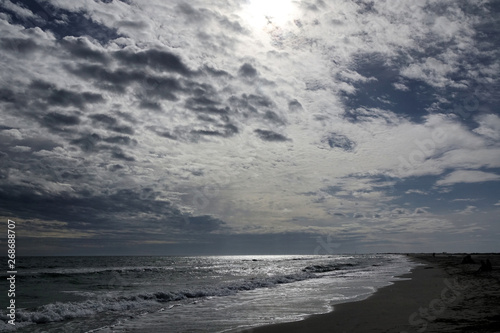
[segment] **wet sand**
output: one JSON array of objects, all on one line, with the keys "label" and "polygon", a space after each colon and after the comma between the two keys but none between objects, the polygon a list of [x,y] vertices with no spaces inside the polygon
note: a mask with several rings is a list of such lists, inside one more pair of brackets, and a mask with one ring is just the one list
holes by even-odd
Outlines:
[{"label": "wet sand", "polygon": [[[318,333],[391,332],[500,332],[500,255],[471,255],[476,264],[460,264],[464,255],[453,255],[443,254],[437,255],[415,254],[410,256],[416,261],[425,265],[416,267],[411,273],[401,276],[410,279],[396,282],[389,286],[380,289],[373,295],[362,301],[335,305],[332,313],[311,316],[301,321],[264,326],[242,331],[248,333],[305,333],[309,332]],[[493,265],[493,271],[476,273],[480,266],[479,261],[489,258]]]}]

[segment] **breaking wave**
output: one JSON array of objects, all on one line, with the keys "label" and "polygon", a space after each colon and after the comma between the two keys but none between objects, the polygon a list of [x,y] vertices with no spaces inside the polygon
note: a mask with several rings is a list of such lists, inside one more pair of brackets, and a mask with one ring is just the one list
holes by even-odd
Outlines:
[{"label": "breaking wave", "polygon": [[[283,284],[321,277],[309,272],[302,272],[295,274],[274,276],[249,279],[203,289],[171,291],[160,291],[148,293],[140,293],[135,295],[114,297],[110,296],[102,296],[92,299],[80,302],[58,302],[45,305],[30,310],[24,309],[19,309],[16,314],[16,322],[21,323],[35,323],[40,324],[68,320],[76,318],[90,316],[109,311],[119,312],[120,311],[130,311],[159,306],[163,303],[213,296],[224,296],[233,295],[241,291],[253,290],[259,288],[267,288]],[[0,317],[4,320],[8,319],[5,313],[1,313]]]}]

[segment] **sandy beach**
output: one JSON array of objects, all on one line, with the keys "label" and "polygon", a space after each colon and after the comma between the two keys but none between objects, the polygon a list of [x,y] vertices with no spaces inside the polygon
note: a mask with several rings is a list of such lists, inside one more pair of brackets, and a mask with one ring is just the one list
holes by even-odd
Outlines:
[{"label": "sandy beach", "polygon": [[[380,289],[372,296],[362,301],[336,305],[333,312],[309,317],[302,321],[258,327],[243,332],[250,333],[276,333],[281,332],[294,333],[315,332],[319,333],[372,332],[500,332],[500,255],[471,255],[475,263],[461,264],[464,254],[455,255],[441,254],[435,256],[422,254],[423,255],[411,255],[412,259],[425,265],[418,266],[410,273],[401,277],[410,279],[398,281],[391,285]],[[488,259],[492,262],[493,270],[488,272],[478,272],[480,261]]]}]

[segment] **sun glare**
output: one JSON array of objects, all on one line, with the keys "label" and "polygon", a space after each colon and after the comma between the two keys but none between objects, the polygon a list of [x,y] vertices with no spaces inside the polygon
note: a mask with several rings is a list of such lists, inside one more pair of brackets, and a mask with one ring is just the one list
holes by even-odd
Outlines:
[{"label": "sun glare", "polygon": [[277,26],[281,26],[291,19],[294,9],[294,5],[291,0],[250,0],[247,10],[246,15],[250,23],[255,26],[264,26],[270,24]]}]

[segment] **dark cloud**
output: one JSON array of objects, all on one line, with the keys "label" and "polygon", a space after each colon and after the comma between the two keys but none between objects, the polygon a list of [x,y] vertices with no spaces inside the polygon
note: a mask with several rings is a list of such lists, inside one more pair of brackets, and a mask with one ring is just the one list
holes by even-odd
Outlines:
[{"label": "dark cloud", "polygon": [[113,125],[115,125],[117,122],[118,121],[114,118],[106,114],[95,114],[88,116],[95,122],[102,123],[110,126]]},{"label": "dark cloud", "polygon": [[218,131],[206,130],[195,130],[190,132],[196,135],[214,136],[225,136],[224,133]]},{"label": "dark cloud", "polygon": [[237,126],[233,124],[225,124],[224,127],[226,131],[226,136],[229,136],[238,133],[239,131]]},{"label": "dark cloud", "polygon": [[227,72],[223,70],[216,69],[209,66],[204,66],[202,70],[212,76],[220,78],[226,77],[227,78],[231,78],[232,76]]},{"label": "dark cloud", "polygon": [[3,102],[10,103],[14,103],[17,101],[15,93],[10,89],[6,88],[0,88],[0,101]]},{"label": "dark cloud", "polygon": [[191,110],[204,113],[224,115],[229,113],[230,111],[229,107],[221,105],[216,101],[204,96],[199,97],[191,97],[186,100],[185,107]]},{"label": "dark cloud", "polygon": [[254,78],[256,77],[258,73],[256,69],[250,64],[248,63],[244,63],[239,69],[238,73],[241,77],[248,78]]},{"label": "dark cloud", "polygon": [[392,211],[393,214],[402,215],[407,214],[407,211],[404,209],[401,208],[397,208],[393,210]]},{"label": "dark cloud", "polygon": [[258,129],[254,131],[262,140],[267,141],[276,142],[280,142],[289,141],[290,139],[278,133],[271,131]]},{"label": "dark cloud", "polygon": [[52,112],[43,117],[42,124],[50,128],[58,128],[62,126],[72,126],[77,125],[81,122],[80,121],[79,117],[75,115],[69,115],[53,112]]},{"label": "dark cloud", "polygon": [[92,121],[95,126],[102,125],[107,129],[119,133],[132,135],[135,132],[133,128],[127,125],[120,125],[117,119],[106,114],[99,113],[101,114],[93,114],[88,116]]},{"label": "dark cloud", "polygon": [[143,29],[148,27],[148,26],[145,22],[141,21],[122,20],[117,23],[117,26],[121,27],[132,28],[138,30]]},{"label": "dark cloud", "polygon": [[160,136],[165,138],[173,140],[177,140],[177,136],[173,135],[171,132],[167,131],[156,131],[155,129],[155,133]]},{"label": "dark cloud", "polygon": [[29,1],[19,0],[13,0],[14,3],[21,7],[28,9],[35,15],[30,17],[21,16],[17,13],[5,7],[0,4],[0,11],[9,14],[13,24],[18,24],[27,28],[32,28],[37,27],[43,30],[52,32],[57,39],[61,39],[67,36],[73,36],[77,37],[84,36],[89,36],[103,44],[122,36],[117,33],[116,29],[110,28],[91,19],[91,15],[85,11],[73,12],[60,8],[47,1],[39,1],[33,0]]},{"label": "dark cloud", "polygon": [[233,21],[228,18],[229,17],[224,16],[219,18],[219,23],[224,27],[237,33],[244,34],[246,34],[250,32],[245,28],[237,21]]},{"label": "dark cloud", "polygon": [[243,93],[242,98],[247,100],[249,104],[259,107],[270,107],[274,106],[274,102],[267,97],[266,96],[250,94],[248,95],[244,94]]},{"label": "dark cloud", "polygon": [[315,196],[318,194],[315,192],[309,191],[311,192],[307,192],[297,193],[300,195],[311,196]]},{"label": "dark cloud", "polygon": [[78,180],[84,178],[84,175],[80,173],[76,172],[68,171],[66,171],[61,174],[61,178],[68,180]]},{"label": "dark cloud", "polygon": [[120,117],[122,119],[133,124],[136,124],[137,122],[136,118],[130,113],[125,112],[121,111],[116,111],[116,115]]},{"label": "dark cloud", "polygon": [[320,190],[322,191],[333,196],[336,195],[337,192],[342,191],[342,187],[340,186],[329,186]]},{"label": "dark cloud", "polygon": [[204,21],[207,19],[206,14],[199,10],[184,2],[176,6],[177,11],[182,14],[187,18],[189,22],[194,22],[199,23],[200,21]]},{"label": "dark cloud", "polygon": [[13,52],[19,55],[26,55],[31,54],[36,51],[39,47],[32,39],[12,38],[0,38],[0,45],[3,50]]},{"label": "dark cloud", "polygon": [[201,176],[205,174],[203,171],[204,170],[188,170],[190,171],[192,175],[197,176]]},{"label": "dark cloud", "polygon": [[[34,195],[32,189],[17,186],[0,188],[0,202],[4,203],[0,208],[0,212],[8,216],[15,216],[25,219],[55,220],[67,222],[69,228],[85,230],[112,230],[125,228],[136,229],[151,227],[158,231],[162,230],[166,232],[177,230],[192,233],[206,233],[223,228],[225,223],[218,219],[207,215],[197,216],[182,213],[170,202],[163,200],[155,200],[158,194],[146,189],[142,192],[129,190],[120,190],[107,195],[83,195],[83,193],[69,196],[64,194],[58,195],[53,195],[44,191],[44,195]],[[116,164],[110,166],[114,171],[122,170],[123,166]],[[73,177],[76,182],[80,179],[78,175],[68,176],[68,180]],[[144,215],[140,212],[149,212]]]},{"label": "dark cloud", "polygon": [[[244,116],[251,117],[249,116],[263,115],[263,118],[267,120],[277,120],[278,123],[284,123],[284,121],[276,115],[274,111],[269,110],[268,109],[275,106],[275,103],[271,99],[266,96],[262,95],[250,94],[243,94],[240,96],[231,96],[228,100],[229,104],[238,112],[243,114]],[[270,111],[269,115],[265,112]],[[258,111],[264,111],[263,114]]]},{"label": "dark cloud", "polygon": [[224,222],[218,219],[208,215],[201,216],[197,216],[191,217],[186,218],[183,222],[184,222],[183,228],[188,230],[192,230],[198,232],[208,232],[219,229],[224,225]]},{"label": "dark cloud", "polygon": [[264,119],[272,122],[277,124],[281,124],[281,125],[285,124],[285,121],[274,112],[272,111],[266,111],[265,116],[264,114]]},{"label": "dark cloud", "polygon": [[220,131],[208,130],[196,130],[191,132],[192,134],[206,136],[211,136],[230,137],[239,132],[238,128],[235,125],[231,124],[224,124],[226,125],[217,126],[222,129]]},{"label": "dark cloud", "polygon": [[121,93],[125,93],[128,86],[134,82],[145,82],[145,75],[140,72],[132,72],[119,69],[112,71],[98,65],[92,64],[82,64],[72,67],[67,67],[68,72],[87,80],[93,80],[101,88],[115,92]]},{"label": "dark cloud", "polygon": [[[5,170],[2,168],[0,168],[0,180],[4,180],[8,178],[8,176],[9,170]],[[6,159],[8,156],[7,154],[0,151],[0,156],[2,159]],[[1,162],[0,165],[2,164]]]},{"label": "dark cloud", "polygon": [[119,164],[115,164],[111,166],[107,169],[110,170],[108,171],[115,172],[119,170],[124,169],[124,166],[123,166]]},{"label": "dark cloud", "polygon": [[143,108],[156,111],[161,111],[162,109],[161,105],[157,102],[150,101],[146,100],[142,100],[140,103],[140,107]]},{"label": "dark cloud", "polygon": [[102,140],[100,136],[94,133],[92,134],[88,134],[81,137],[80,138],[71,140],[70,143],[77,146],[81,148],[81,150],[85,152],[96,151],[98,143]]},{"label": "dark cloud", "polygon": [[377,12],[375,8],[375,4],[373,1],[355,0],[357,1],[353,1],[359,6],[359,9],[356,11],[360,14],[365,14],[369,12],[373,12],[375,13]]},{"label": "dark cloud", "polygon": [[78,147],[84,152],[90,153],[105,152],[109,152],[110,156],[115,159],[123,160],[128,162],[135,161],[135,158],[126,154],[119,146],[133,146],[137,144],[136,140],[132,139],[127,136],[113,136],[104,138],[99,135],[95,133],[83,135],[76,139],[71,140],[69,143]]},{"label": "dark cloud", "polygon": [[113,53],[114,58],[127,67],[144,67],[146,66],[157,71],[162,71],[173,72],[187,76],[194,74],[182,61],[180,57],[167,51],[154,49],[150,49],[145,51],[135,52],[127,50],[121,50]]},{"label": "dark cloud", "polygon": [[252,114],[257,114],[258,110],[255,106],[251,105],[247,99],[243,97],[231,96],[228,101],[232,107],[233,106],[237,111],[247,114],[249,113]]},{"label": "dark cloud", "polygon": [[104,102],[104,98],[101,94],[89,92],[77,92],[65,89],[58,89],[55,85],[39,80],[35,80],[30,84],[29,88],[36,92],[41,100],[51,106],[69,107],[72,106],[83,110],[87,104],[92,104]]},{"label": "dark cloud", "polygon": [[109,62],[110,58],[104,51],[97,50],[91,47],[90,41],[85,37],[80,37],[76,38],[72,37],[67,37],[59,41],[59,45],[60,45],[65,49],[73,56],[80,60],[86,60],[92,62],[96,62],[106,64]]},{"label": "dark cloud", "polygon": [[117,126],[111,126],[108,128],[112,131],[119,133],[132,135],[135,132],[133,128],[129,126],[125,125],[121,125]]},{"label": "dark cloud", "polygon": [[327,137],[323,138],[322,142],[324,142],[328,144],[331,148],[339,148],[346,151],[353,151],[356,146],[355,142],[354,142],[347,137],[346,136],[334,133],[330,133]]},{"label": "dark cloud", "polygon": [[293,112],[296,112],[302,110],[303,108],[300,102],[299,102],[295,99],[288,103],[288,109]]},{"label": "dark cloud", "polygon": [[126,93],[128,87],[136,83],[134,91],[135,95],[140,99],[146,99],[150,96],[158,97],[164,99],[172,101],[179,100],[174,92],[179,92],[184,90],[178,80],[174,78],[150,75],[143,71],[119,69],[111,71],[102,66],[93,64],[80,64],[76,66],[67,67],[67,70],[71,73],[87,80],[93,80],[100,88],[119,93]]},{"label": "dark cloud", "polygon": [[122,160],[130,162],[135,161],[135,158],[126,154],[122,151],[119,149],[114,149],[111,154],[111,155],[113,158]]},{"label": "dark cloud", "polygon": [[34,136],[34,137],[25,138],[20,140],[16,142],[16,145],[26,146],[31,148],[33,152],[34,151],[46,150],[49,151],[53,150],[55,147],[59,147],[63,145],[59,142],[55,142],[50,139],[43,137]]},{"label": "dark cloud", "polygon": [[102,141],[109,143],[124,145],[131,145],[136,144],[136,141],[127,136],[113,136],[111,137],[106,138]]}]

